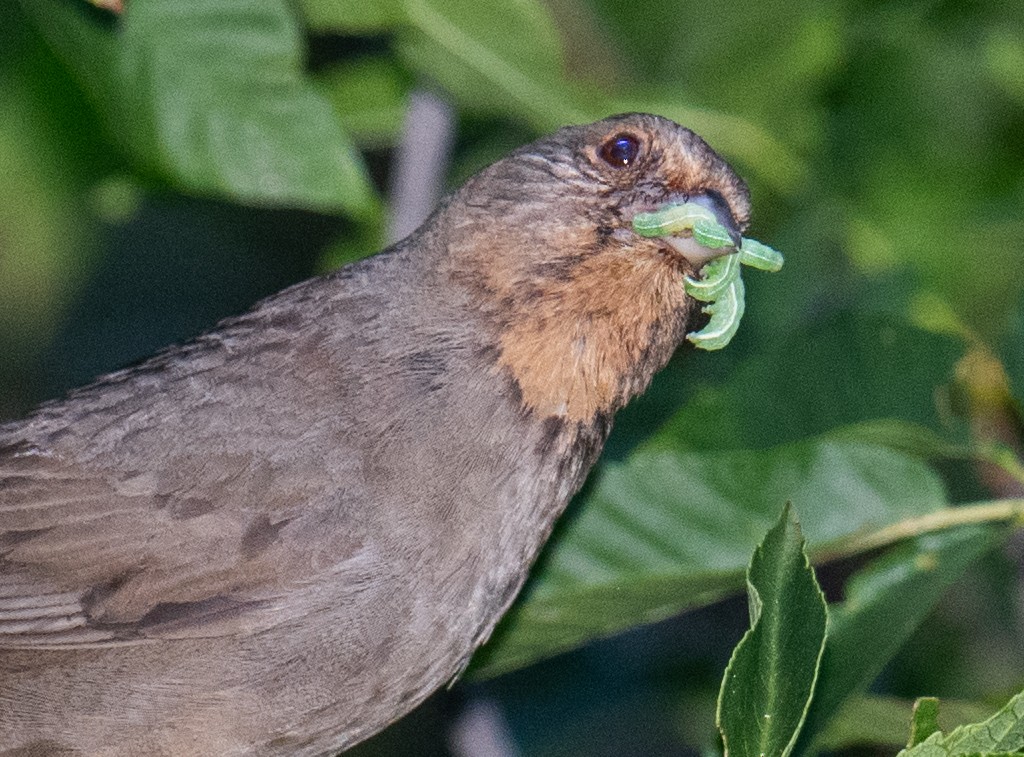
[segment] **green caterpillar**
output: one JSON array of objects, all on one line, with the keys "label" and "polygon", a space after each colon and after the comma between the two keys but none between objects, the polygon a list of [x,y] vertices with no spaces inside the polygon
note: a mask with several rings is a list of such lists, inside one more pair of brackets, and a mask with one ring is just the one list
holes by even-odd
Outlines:
[{"label": "green caterpillar", "polygon": [[[702,310],[711,317],[706,326],[699,331],[687,334],[687,339],[697,347],[708,350],[716,350],[725,347],[735,335],[745,309],[745,291],[741,276],[741,264],[765,271],[775,272],[781,269],[784,261],[782,254],[755,239],[743,238],[736,253],[721,255],[703,266],[698,279],[686,277],[684,284],[687,293],[695,299],[708,304]],[[669,236],[689,232],[695,242],[703,247],[714,250],[733,246],[733,240],[711,211],[697,204],[686,203],[666,207],[659,211],[637,214],[633,220],[634,231],[644,237]]]}]

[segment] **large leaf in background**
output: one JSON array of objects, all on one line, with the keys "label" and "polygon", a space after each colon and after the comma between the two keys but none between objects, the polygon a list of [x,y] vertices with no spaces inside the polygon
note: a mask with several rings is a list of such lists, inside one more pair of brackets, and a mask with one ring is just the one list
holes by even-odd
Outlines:
[{"label": "large leaf in background", "polygon": [[288,4],[280,0],[144,0],[129,4],[122,36],[122,74],[150,117],[165,170],[185,186],[250,202],[326,208],[342,207],[355,214],[364,214],[373,206],[373,197],[356,151],[339,126],[330,107],[303,74],[304,54],[300,31]]},{"label": "large leaf in background", "polygon": [[1005,537],[1006,528],[998,526],[968,526],[921,536],[898,546],[859,571],[846,585],[846,601],[830,608],[829,638],[822,661],[819,682],[795,754],[811,754],[814,750],[814,740],[848,698],[866,688],[932,609],[948,587],[962,575],[968,566]]},{"label": "large leaf in background", "polygon": [[588,113],[574,104],[574,94],[567,86],[563,76],[558,34],[546,8],[536,0],[516,0],[502,5],[500,19],[492,5],[471,0],[405,0],[404,4],[409,26],[401,30],[398,48],[400,55],[418,71],[435,79],[468,109],[503,114],[513,111],[527,118],[538,130],[547,131],[562,125],[590,120]]},{"label": "large leaf in background", "polygon": [[765,755],[789,756],[797,739],[813,694],[826,639],[827,614],[825,600],[808,560],[796,517],[787,505],[778,521],[755,551],[747,573],[751,626],[735,649],[723,677],[716,718],[727,757],[761,757]]},{"label": "large leaf in background", "polygon": [[668,446],[680,445],[695,449],[764,447],[827,432],[835,427],[873,419],[892,418],[936,428],[939,422],[934,399],[935,389],[947,382],[963,346],[952,338],[926,332],[884,314],[843,312],[780,339],[736,368],[724,384],[705,387],[674,417],[659,438]]},{"label": "large leaf in background", "polygon": [[297,22],[285,0],[225,0],[214,4],[200,0],[139,0],[129,3],[118,30],[83,3],[43,0],[24,4],[56,51],[76,74],[104,116],[110,131],[127,149],[136,163],[189,192],[225,197],[247,203],[346,211],[358,217],[373,213],[376,201],[355,148],[338,124],[330,106],[305,75],[303,45]]},{"label": "large leaf in background", "polygon": [[479,675],[498,674],[638,624],[662,619],[687,608],[709,603],[740,587],[748,557],[787,500],[798,510],[811,550],[827,545],[834,552],[841,551],[843,538],[869,532],[896,521],[941,509],[947,503],[937,476],[921,462],[888,449],[853,442],[812,440],[760,452],[747,451],[699,453],[662,448],[657,438],[622,461],[605,463],[575,512],[564,520],[520,600],[473,662]]}]

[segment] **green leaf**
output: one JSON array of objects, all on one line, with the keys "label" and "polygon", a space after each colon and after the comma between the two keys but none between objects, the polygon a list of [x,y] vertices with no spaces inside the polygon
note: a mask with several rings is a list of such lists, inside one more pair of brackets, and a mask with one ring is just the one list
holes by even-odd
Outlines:
[{"label": "green leaf", "polygon": [[980,723],[959,727],[947,735],[937,731],[920,744],[901,751],[897,757],[965,757],[976,754],[990,755],[994,753],[1018,753],[1024,750],[1024,691],[1011,699],[1005,707],[990,718]]},{"label": "green leaf", "polygon": [[242,201],[329,209],[341,206],[356,216],[366,214],[375,202],[356,150],[340,128],[328,103],[304,76],[302,38],[288,5],[281,0],[143,0],[130,4],[125,15],[122,64],[129,87],[142,97],[156,134],[160,157],[166,171],[184,186],[198,191],[225,195]]},{"label": "green leaf", "polygon": [[962,527],[924,535],[897,546],[859,571],[846,585],[846,601],[830,608],[829,642],[823,657],[819,683],[795,754],[813,754],[813,741],[848,699],[868,686],[935,605],[948,587],[979,557],[1005,539],[1006,527],[984,525]]},{"label": "green leaf", "polygon": [[803,529],[813,549],[841,549],[844,538],[876,530],[901,519],[940,510],[946,503],[941,482],[924,463],[890,450],[858,443],[829,440],[806,441],[769,450],[698,453],[662,448],[660,435],[622,461],[604,463],[578,502],[579,508],[564,518],[520,599],[473,662],[477,673],[488,677],[639,624],[663,619],[691,607],[709,603],[741,587],[747,558],[774,520],[779,507],[789,500],[800,511]]},{"label": "green leaf", "polygon": [[913,747],[927,739],[932,734],[940,731],[938,719],[939,715],[939,699],[934,697],[921,697],[916,700],[913,707],[910,736],[908,740],[908,746]]},{"label": "green leaf", "polygon": [[567,124],[591,120],[588,113],[576,105],[562,78],[561,47],[556,28],[546,8],[536,0],[515,0],[502,6],[501,20],[497,23],[493,6],[469,0],[405,0],[405,9],[410,25],[398,35],[398,50],[403,59],[418,71],[436,80],[466,108],[474,111],[507,115],[511,109],[525,117],[538,129],[546,131]]},{"label": "green leaf", "polygon": [[[666,441],[696,449],[762,447],[831,431],[838,426],[885,418],[932,427],[940,425],[934,402],[935,389],[947,382],[963,347],[954,339],[925,332],[890,316],[845,312],[793,332],[783,341],[774,343],[733,370],[724,384],[702,387],[690,403],[668,423]],[[777,276],[787,276],[785,267]]]},{"label": "green leaf", "polygon": [[718,703],[717,722],[723,740],[726,757],[759,757],[763,755],[789,755],[796,741],[812,697],[825,644],[827,616],[826,604],[804,550],[804,541],[795,515],[787,504],[778,522],[768,533],[755,552],[748,569],[747,584],[750,606],[751,626],[734,651],[724,676]]},{"label": "green leaf", "polygon": [[304,73],[304,48],[295,18],[284,0],[139,0],[129,3],[118,31],[99,21],[83,4],[44,0],[26,5],[50,43],[79,78],[105,118],[110,131],[140,166],[188,192],[226,197],[244,203],[332,210],[342,209],[358,218],[372,213],[377,202],[355,147],[340,127],[328,102]]}]

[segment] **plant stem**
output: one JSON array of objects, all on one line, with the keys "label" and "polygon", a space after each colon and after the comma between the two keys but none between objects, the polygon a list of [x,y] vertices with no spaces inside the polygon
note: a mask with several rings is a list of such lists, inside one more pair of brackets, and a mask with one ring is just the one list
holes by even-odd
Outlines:
[{"label": "plant stem", "polygon": [[827,547],[814,555],[815,562],[832,560],[846,557],[887,546],[906,539],[963,525],[986,523],[1011,522],[1014,527],[1024,527],[1024,499],[1005,499],[953,507],[936,512],[898,522],[859,537],[855,536],[832,548]]}]

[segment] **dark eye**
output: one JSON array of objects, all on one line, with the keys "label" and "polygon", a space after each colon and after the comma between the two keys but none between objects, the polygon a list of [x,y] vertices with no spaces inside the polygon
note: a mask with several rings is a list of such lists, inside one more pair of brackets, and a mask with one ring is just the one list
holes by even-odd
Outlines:
[{"label": "dark eye", "polygon": [[625,134],[620,134],[610,139],[601,146],[600,157],[611,166],[618,168],[628,167],[634,163],[640,152],[640,144],[635,137]]}]

